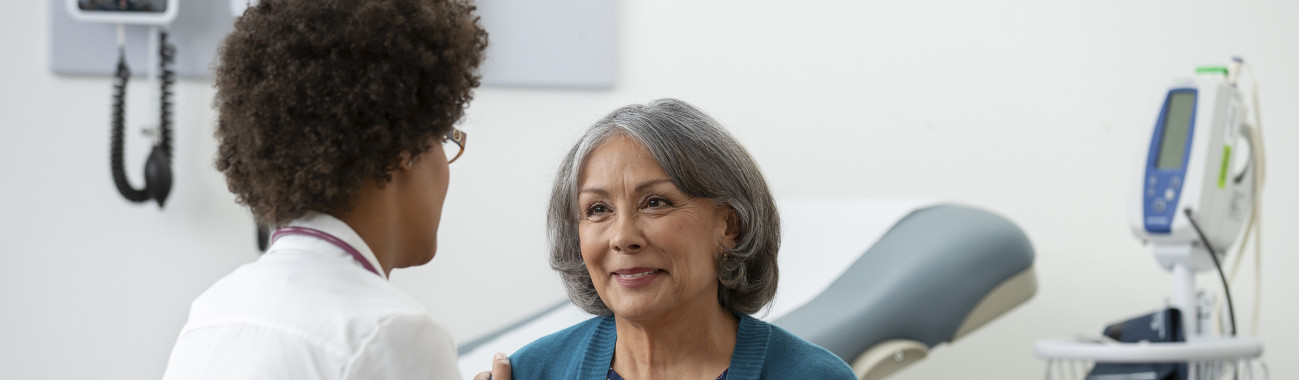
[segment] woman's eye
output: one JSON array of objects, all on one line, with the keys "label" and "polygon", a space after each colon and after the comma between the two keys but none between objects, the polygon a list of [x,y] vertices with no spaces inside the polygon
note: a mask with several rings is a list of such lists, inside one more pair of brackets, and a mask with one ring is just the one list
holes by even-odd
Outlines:
[{"label": "woman's eye", "polygon": [[602,214],[608,212],[608,210],[606,206],[602,204],[596,204],[587,208],[587,212],[586,213],[588,217]]},{"label": "woman's eye", "polygon": [[667,206],[672,205],[667,199],[660,197],[650,197],[646,202],[646,207],[655,208]]}]

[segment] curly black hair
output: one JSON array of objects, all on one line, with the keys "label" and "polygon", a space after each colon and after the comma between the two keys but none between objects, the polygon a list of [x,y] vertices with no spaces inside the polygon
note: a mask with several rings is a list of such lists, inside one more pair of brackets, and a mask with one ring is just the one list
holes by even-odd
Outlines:
[{"label": "curly black hair", "polygon": [[311,211],[331,213],[347,210],[354,195],[367,178],[382,187],[389,182],[403,152],[415,157],[431,148],[461,117],[481,79],[476,69],[483,59],[488,40],[470,3],[454,0],[262,0],[236,20],[233,32],[222,42],[215,73],[218,151],[214,166],[225,174],[229,189],[263,225],[280,226]]}]

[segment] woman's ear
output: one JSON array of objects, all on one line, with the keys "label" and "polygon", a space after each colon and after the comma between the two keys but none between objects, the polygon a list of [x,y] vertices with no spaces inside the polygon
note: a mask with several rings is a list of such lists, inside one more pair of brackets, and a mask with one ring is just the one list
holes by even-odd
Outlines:
[{"label": "woman's ear", "polygon": [[399,156],[399,163],[397,169],[401,171],[408,171],[413,169],[414,161],[411,156],[410,152],[402,152]]},{"label": "woman's ear", "polygon": [[738,213],[734,208],[727,204],[722,205],[725,221],[725,231],[721,239],[726,249],[734,249],[738,243],[741,232],[741,225]]}]

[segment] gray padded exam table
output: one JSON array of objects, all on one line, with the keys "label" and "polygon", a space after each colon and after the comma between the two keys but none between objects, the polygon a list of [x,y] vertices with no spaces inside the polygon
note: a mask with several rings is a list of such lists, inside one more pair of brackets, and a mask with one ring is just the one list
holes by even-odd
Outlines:
[{"label": "gray padded exam table", "polygon": [[[1033,269],[1034,252],[1028,239],[1018,227],[1000,215],[967,206],[918,201],[809,200],[780,202],[783,241],[779,255],[780,281],[776,297],[768,310],[754,317],[769,321],[833,352],[852,366],[860,379],[881,379],[927,356],[928,351],[939,344],[954,341],[1027,301],[1036,291],[1036,278]],[[495,351],[509,354],[531,341],[592,317],[565,300],[517,323],[460,346],[460,368],[467,378],[487,368]]]}]

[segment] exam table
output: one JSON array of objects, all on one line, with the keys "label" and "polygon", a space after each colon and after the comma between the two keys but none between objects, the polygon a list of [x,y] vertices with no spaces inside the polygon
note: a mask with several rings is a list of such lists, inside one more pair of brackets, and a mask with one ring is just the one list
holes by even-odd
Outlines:
[{"label": "exam table", "polygon": [[[779,255],[780,281],[776,296],[769,308],[755,316],[825,348],[849,363],[860,379],[881,379],[923,358],[937,345],[957,340],[1030,299],[1036,291],[1033,248],[1024,233],[1005,217],[969,206],[922,201],[804,200],[778,203],[782,218],[782,245]],[[592,317],[565,300],[522,320],[459,346],[459,364],[467,379],[487,367],[495,351],[509,354],[536,339]]]}]

